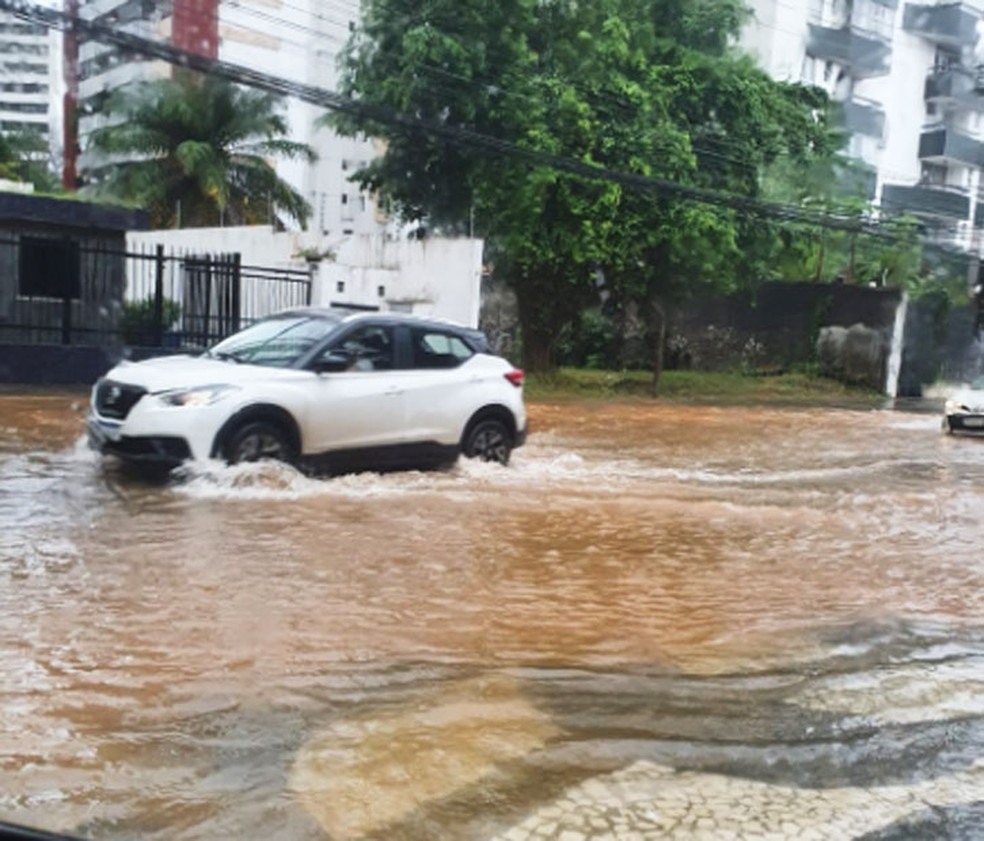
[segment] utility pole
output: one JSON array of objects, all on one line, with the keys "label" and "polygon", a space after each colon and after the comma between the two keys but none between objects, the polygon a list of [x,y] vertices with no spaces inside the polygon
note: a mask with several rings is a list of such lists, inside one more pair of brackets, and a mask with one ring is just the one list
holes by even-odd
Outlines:
[{"label": "utility pole", "polygon": [[[63,48],[64,52],[63,63],[63,71],[65,86],[65,93],[63,99],[63,160],[62,183],[65,190],[73,191],[77,188],[78,130],[78,56],[79,50],[78,37],[74,25],[64,29]],[[65,0],[65,14],[70,22],[78,18],[78,0]]]}]

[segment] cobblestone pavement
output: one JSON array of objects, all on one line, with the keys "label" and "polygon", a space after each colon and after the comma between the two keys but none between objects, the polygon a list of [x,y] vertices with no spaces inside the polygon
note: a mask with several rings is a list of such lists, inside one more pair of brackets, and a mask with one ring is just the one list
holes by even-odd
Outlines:
[{"label": "cobblestone pavement", "polygon": [[595,777],[567,790],[560,798],[536,811],[525,820],[496,837],[495,841],[639,841],[646,839],[672,839],[680,841],[847,841],[885,829],[922,812],[972,804],[984,800],[984,762],[966,772],[912,785],[893,785],[870,788],[808,789],[769,784],[716,774],[679,771],[647,761],[638,761],[611,774]]}]

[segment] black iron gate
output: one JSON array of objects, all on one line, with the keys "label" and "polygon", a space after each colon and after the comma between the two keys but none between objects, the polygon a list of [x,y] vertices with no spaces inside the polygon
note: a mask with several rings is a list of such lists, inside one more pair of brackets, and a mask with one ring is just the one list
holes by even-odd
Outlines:
[{"label": "black iron gate", "polygon": [[183,323],[185,340],[194,344],[205,345],[238,331],[241,325],[241,287],[240,254],[214,256],[208,255],[185,258],[184,266],[183,290]]},{"label": "black iron gate", "polygon": [[120,344],[151,347],[206,347],[256,320],[276,311],[311,304],[311,277],[308,271],[242,265],[239,254],[168,254],[162,245],[140,251],[121,250],[62,237],[17,235],[0,238],[0,343],[19,344],[107,345]]}]

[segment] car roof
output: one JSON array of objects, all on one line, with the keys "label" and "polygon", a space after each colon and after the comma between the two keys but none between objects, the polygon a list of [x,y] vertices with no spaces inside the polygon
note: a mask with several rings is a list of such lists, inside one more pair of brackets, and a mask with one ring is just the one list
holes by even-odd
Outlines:
[{"label": "car roof", "polygon": [[403,313],[384,311],[351,309],[338,307],[297,307],[275,313],[270,318],[302,317],[303,316],[324,318],[328,320],[350,322],[365,320],[393,324],[408,324],[448,328],[469,333],[481,331],[450,320],[434,317],[426,317]]}]

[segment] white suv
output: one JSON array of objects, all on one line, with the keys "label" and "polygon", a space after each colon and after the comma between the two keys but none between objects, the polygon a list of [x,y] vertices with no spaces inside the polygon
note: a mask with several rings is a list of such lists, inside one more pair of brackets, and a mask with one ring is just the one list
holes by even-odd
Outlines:
[{"label": "white suv", "polygon": [[437,466],[454,462],[460,454],[506,464],[513,449],[524,443],[527,431],[522,372],[501,358],[488,353],[482,333],[449,323],[393,314],[359,313],[308,308],[288,311],[255,323],[199,356],[172,356],[118,365],[94,385],[86,430],[92,447],[132,463],[172,467],[188,459],[220,458],[230,463],[268,459],[309,463],[326,472]]}]

